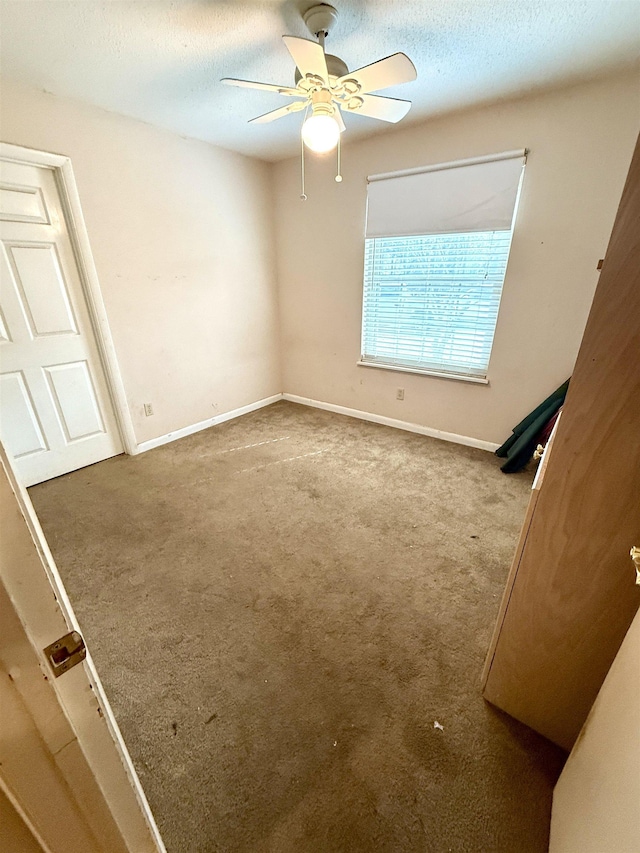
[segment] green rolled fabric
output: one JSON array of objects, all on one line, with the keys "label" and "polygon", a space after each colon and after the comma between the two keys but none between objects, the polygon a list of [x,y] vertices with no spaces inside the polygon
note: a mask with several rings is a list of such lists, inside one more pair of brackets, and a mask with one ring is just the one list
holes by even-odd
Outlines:
[{"label": "green rolled fabric", "polygon": [[564,403],[570,380],[567,380],[514,428],[513,433],[495,453],[500,457],[506,457],[507,461],[500,467],[504,473],[512,473],[522,469],[530,459],[536,446],[538,436],[548,422]]}]

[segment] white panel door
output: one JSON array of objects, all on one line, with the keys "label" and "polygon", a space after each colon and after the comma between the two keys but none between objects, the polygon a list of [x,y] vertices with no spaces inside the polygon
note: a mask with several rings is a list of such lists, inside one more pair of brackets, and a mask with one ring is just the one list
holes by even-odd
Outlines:
[{"label": "white panel door", "polygon": [[32,485],[120,453],[123,448],[83,292],[82,285],[53,170],[48,168],[2,161],[0,169],[0,437],[11,454],[26,486]]},{"label": "white panel door", "polygon": [[[0,787],[19,808],[47,853],[166,853],[142,789],[90,655],[65,672],[53,672],[47,648],[73,631],[82,634],[28,495],[17,480],[15,468],[0,442],[0,629]],[[24,849],[6,842],[0,825],[0,852],[24,853]]]}]

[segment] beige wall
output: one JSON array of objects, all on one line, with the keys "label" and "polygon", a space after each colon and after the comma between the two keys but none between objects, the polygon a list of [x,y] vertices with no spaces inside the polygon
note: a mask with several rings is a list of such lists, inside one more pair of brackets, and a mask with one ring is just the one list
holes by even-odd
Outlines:
[{"label": "beige wall", "polygon": [[602,853],[606,851],[621,853],[637,853],[640,848],[640,614],[638,612],[616,657],[554,791],[550,846],[550,853]]},{"label": "beige wall", "polygon": [[[282,391],[489,442],[501,443],[516,422],[570,374],[597,280],[596,263],[603,256],[640,122],[639,77],[628,75],[447,117],[343,146],[343,184],[333,182],[334,159],[308,160],[308,202],[299,201],[299,159],[272,166],[125,118],[7,83],[2,88],[0,139],[71,156],[138,442],[146,441]],[[367,174],[518,148],[531,149],[489,373],[490,386],[359,367],[364,221]],[[155,415],[144,418],[143,402],[153,403]],[[405,387],[405,401],[395,401],[395,388]]]},{"label": "beige wall", "polygon": [[[343,184],[334,183],[335,159],[307,160],[307,202],[299,200],[299,159],[281,162],[275,170],[278,241],[278,267],[283,345],[283,391],[486,441],[502,443],[513,426],[571,373],[596,283],[598,258],[603,258],[640,124],[639,77],[627,75],[548,94],[466,112],[398,130],[350,145],[347,131],[343,152]],[[363,246],[367,175],[527,147],[530,152],[489,372],[490,386],[355,366],[360,353]],[[403,403],[394,398],[398,386],[406,388]]]},{"label": "beige wall", "polygon": [[[270,168],[267,164],[100,110],[2,82],[0,136],[2,141],[71,156],[96,265],[138,442],[205,420],[281,391],[272,214]],[[143,415],[143,402],[152,402],[155,414],[148,418]]]}]

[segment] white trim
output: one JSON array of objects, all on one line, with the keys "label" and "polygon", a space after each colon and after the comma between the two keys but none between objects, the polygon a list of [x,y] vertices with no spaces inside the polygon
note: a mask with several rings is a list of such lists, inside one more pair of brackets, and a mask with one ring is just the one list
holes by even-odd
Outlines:
[{"label": "white trim", "polygon": [[137,444],[134,429],[105,308],[70,158],[65,156],[0,142],[0,159],[5,161],[48,168],[53,170],[59,192],[89,314],[117,424],[125,451],[130,454],[136,453]]},{"label": "white trim", "polygon": [[417,424],[403,421],[380,415],[295,395],[284,393],[281,398],[288,401],[325,410],[379,424],[435,438],[446,441],[493,452],[501,445],[470,437],[447,432]]},{"label": "white trim", "polygon": [[279,393],[211,418],[141,443],[137,445],[136,453],[145,452],[208,428],[236,418],[264,407],[283,399],[283,395]]},{"label": "white trim", "polygon": [[490,385],[489,380],[485,377],[449,373],[426,369],[422,369],[415,367],[408,367],[383,363],[360,360],[355,363],[359,366],[383,369],[447,379],[451,379],[485,385]]},{"label": "white trim", "polygon": [[442,170],[503,160],[520,158],[521,157],[526,159],[528,153],[528,149],[519,149],[491,155],[482,156],[426,166],[406,169],[393,172],[383,173],[367,176],[367,182],[371,182]]},{"label": "white trim", "polygon": [[17,163],[32,165],[43,166],[49,168],[57,168],[62,167],[69,158],[63,155],[33,149],[8,143],[0,142],[0,156],[4,159]]}]

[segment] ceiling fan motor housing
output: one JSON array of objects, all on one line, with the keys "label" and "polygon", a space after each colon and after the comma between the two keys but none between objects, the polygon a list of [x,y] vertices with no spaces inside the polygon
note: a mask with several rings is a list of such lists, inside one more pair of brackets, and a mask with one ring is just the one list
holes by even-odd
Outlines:
[{"label": "ceiling fan motor housing", "polygon": [[[325,54],[326,63],[329,75],[338,78],[343,77],[349,73],[348,67],[344,61],[335,55]],[[295,82],[296,86],[302,76],[300,72],[296,67],[295,74]]]}]

